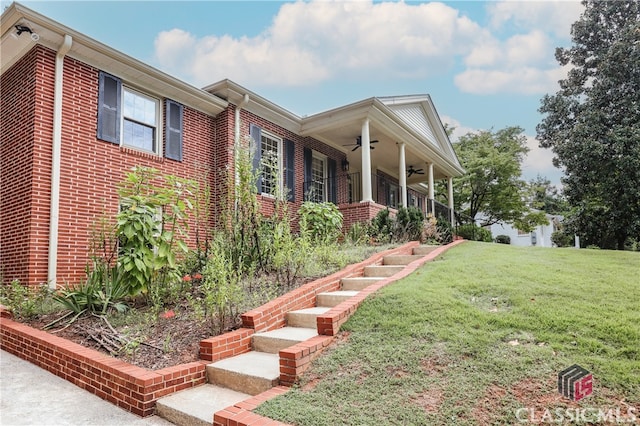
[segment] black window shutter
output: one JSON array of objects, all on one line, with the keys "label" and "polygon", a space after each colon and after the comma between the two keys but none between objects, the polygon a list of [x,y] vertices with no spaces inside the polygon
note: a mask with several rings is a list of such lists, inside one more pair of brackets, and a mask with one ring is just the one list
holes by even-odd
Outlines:
[{"label": "black window shutter", "polygon": [[[261,170],[261,128],[256,125],[252,124],[250,126],[250,136],[253,141],[253,147],[250,149],[254,149],[253,156],[253,167],[254,171]],[[258,193],[262,193],[262,177],[259,173],[256,183],[256,188]]]},{"label": "black window shutter", "polygon": [[306,201],[307,199],[309,190],[312,188],[312,158],[313,160],[312,150],[308,148],[304,148],[304,184],[303,189],[304,193],[303,194]]},{"label": "black window shutter", "polygon": [[165,112],[166,116],[165,131],[165,136],[166,140],[165,147],[165,157],[182,162],[183,156],[183,106],[177,102],[167,99],[165,102]]},{"label": "black window shutter", "polygon": [[336,173],[336,160],[329,158],[328,161],[328,193],[329,201],[337,205],[337,196]]},{"label": "black window shutter", "polygon": [[285,176],[285,184],[288,191],[287,196],[288,201],[295,201],[295,146],[293,141],[285,139],[284,141],[285,151],[285,159],[286,163]]},{"label": "black window shutter", "polygon": [[121,103],[121,92],[122,94],[121,79],[100,71],[99,80],[98,115],[97,137],[98,139],[117,144],[120,144],[120,125]]}]

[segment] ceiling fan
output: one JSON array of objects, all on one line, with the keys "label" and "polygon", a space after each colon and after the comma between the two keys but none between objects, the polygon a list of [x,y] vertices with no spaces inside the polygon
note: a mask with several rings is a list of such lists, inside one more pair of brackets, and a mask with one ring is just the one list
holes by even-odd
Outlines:
[{"label": "ceiling fan", "polygon": [[[355,147],[351,150],[352,152],[356,150],[362,146],[362,143],[361,136],[359,136],[356,138],[356,142],[355,144],[351,144],[343,145],[344,146],[353,146]],[[376,140],[372,140],[371,139],[370,144],[378,143],[380,141]],[[371,151],[373,149],[375,148],[372,146],[370,146]]]},{"label": "ceiling fan", "polygon": [[411,165],[410,165],[407,170],[408,176],[409,177],[413,175],[414,174],[418,174],[423,175],[424,173],[424,172],[422,168],[418,169],[416,169]]}]

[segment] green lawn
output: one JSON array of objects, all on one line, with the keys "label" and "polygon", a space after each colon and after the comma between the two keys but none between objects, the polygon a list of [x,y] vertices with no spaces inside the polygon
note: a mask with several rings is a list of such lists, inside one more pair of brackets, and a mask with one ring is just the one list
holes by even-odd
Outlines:
[{"label": "green lawn", "polygon": [[[365,302],[344,326],[336,343],[312,365],[297,388],[260,406],[258,412],[269,417],[297,425],[355,425],[518,424],[518,408],[539,417],[545,410],[568,409],[620,409],[622,413],[635,414],[640,422],[640,253],[593,250],[521,248],[497,244],[466,242],[427,264],[410,276],[387,287]],[[556,378],[559,371],[576,363],[592,372],[594,377],[594,394],[576,403],[562,398],[557,391]]]}]

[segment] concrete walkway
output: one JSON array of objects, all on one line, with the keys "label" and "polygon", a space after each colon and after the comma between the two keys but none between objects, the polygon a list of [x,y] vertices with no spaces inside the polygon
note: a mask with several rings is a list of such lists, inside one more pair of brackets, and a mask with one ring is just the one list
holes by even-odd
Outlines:
[{"label": "concrete walkway", "polygon": [[57,426],[68,425],[105,426],[109,425],[164,426],[173,424],[155,416],[141,418],[114,405],[46,371],[5,351],[0,351],[0,426],[25,425],[53,425]]}]

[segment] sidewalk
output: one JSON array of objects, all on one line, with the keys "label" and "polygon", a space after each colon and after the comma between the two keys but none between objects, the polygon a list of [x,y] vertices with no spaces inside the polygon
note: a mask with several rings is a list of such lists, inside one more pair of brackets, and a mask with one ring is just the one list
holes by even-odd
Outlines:
[{"label": "sidewalk", "polygon": [[124,425],[147,426],[169,426],[173,424],[155,416],[141,418],[114,405],[46,371],[5,351],[0,351],[0,426],[25,425],[53,425],[57,426],[68,425],[99,426]]}]

